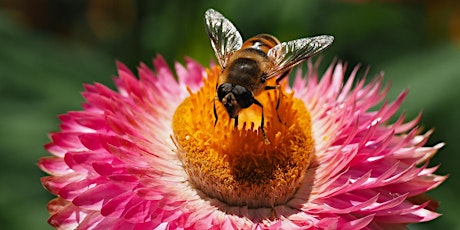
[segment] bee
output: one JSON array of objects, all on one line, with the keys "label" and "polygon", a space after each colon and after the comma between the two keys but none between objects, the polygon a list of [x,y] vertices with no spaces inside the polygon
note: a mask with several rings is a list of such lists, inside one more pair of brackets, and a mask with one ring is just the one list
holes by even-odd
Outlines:
[{"label": "bee", "polygon": [[[218,119],[215,102],[217,100],[222,103],[229,115],[229,117],[234,119],[234,126],[238,126],[238,115],[241,110],[249,107],[254,104],[258,106],[262,109],[261,129],[265,143],[269,143],[264,130],[264,117],[263,106],[255,97],[265,90],[275,90],[279,88],[279,84],[291,71],[293,67],[305,60],[319,53],[331,45],[334,38],[326,35],[303,38],[291,41],[281,43],[276,37],[266,34],[259,34],[249,39],[243,43],[242,37],[234,25],[220,13],[212,9],[208,9],[205,13],[205,28],[222,71],[218,78],[216,86],[216,96],[214,100],[214,106],[215,126]],[[276,85],[267,85],[267,81],[276,76]],[[276,109],[278,109],[280,97],[278,98]]]}]

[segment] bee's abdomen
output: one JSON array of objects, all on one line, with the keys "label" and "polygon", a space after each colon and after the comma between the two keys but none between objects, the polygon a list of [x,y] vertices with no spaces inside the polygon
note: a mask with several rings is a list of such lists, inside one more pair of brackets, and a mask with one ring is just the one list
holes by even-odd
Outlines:
[{"label": "bee's abdomen", "polygon": [[279,44],[280,44],[279,40],[273,36],[268,34],[260,34],[251,38],[244,42],[242,49],[248,49],[248,48],[260,50],[266,54],[271,48]]}]

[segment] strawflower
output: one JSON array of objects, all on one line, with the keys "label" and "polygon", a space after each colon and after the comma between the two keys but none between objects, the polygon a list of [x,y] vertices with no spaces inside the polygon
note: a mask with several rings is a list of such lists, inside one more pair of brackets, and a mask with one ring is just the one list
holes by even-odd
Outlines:
[{"label": "strawflower", "polygon": [[[83,95],[86,100],[82,111],[69,112],[60,116],[61,130],[50,135],[51,141],[45,148],[54,156],[40,158],[39,167],[51,176],[42,178],[43,187],[58,197],[49,202],[49,224],[59,229],[405,229],[407,224],[429,221],[438,217],[436,201],[424,194],[443,182],[446,177],[433,174],[438,167],[428,167],[428,161],[444,144],[423,147],[432,131],[422,132],[417,126],[420,116],[407,122],[402,114],[394,123],[387,122],[397,111],[405,96],[405,91],[392,103],[384,103],[377,109],[372,109],[385,98],[388,87],[382,87],[382,76],[367,84],[364,79],[355,83],[356,67],[345,81],[345,66],[340,63],[332,63],[322,77],[318,76],[316,65],[309,63],[309,72],[304,76],[298,70],[293,85],[282,83],[280,95],[275,90],[263,92],[257,99],[264,105],[266,135],[271,144],[265,144],[260,128],[261,108],[255,105],[241,111],[239,125],[236,129],[221,103],[216,103],[218,119],[216,125],[213,110],[217,77],[220,71],[218,67],[206,69],[188,58],[184,66],[175,64],[176,78],[162,58],[158,57],[154,61],[155,73],[142,63],[138,69],[139,80],[124,64],[118,63],[118,76],[115,80],[117,92],[101,84],[87,85]],[[281,94],[279,109],[275,108]]]}]

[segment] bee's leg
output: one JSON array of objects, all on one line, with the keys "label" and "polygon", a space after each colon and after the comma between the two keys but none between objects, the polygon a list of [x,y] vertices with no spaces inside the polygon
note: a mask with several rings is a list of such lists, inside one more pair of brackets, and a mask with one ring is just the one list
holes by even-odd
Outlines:
[{"label": "bee's leg", "polygon": [[266,86],[265,85],[264,90],[274,90],[279,88],[279,85],[275,85],[277,86]]},{"label": "bee's leg", "polygon": [[[282,73],[276,80],[276,89],[280,88],[279,87],[279,84],[281,80],[282,80],[291,73],[292,69],[293,68],[291,68]],[[278,97],[276,106],[277,116],[280,123],[282,123],[281,119],[278,112],[278,109],[280,105],[280,101],[282,94],[281,90],[278,90]]]},{"label": "bee's leg", "polygon": [[[279,85],[279,82],[282,80],[291,73],[292,69],[292,68],[286,71],[276,79],[276,84]],[[276,109],[277,110],[278,110],[280,103],[281,94],[282,94],[280,89],[278,92],[279,93],[278,98]],[[279,116],[278,117],[279,119]],[[281,123],[281,120],[280,121]]]},{"label": "bee's leg", "polygon": [[234,119],[234,127],[237,127],[238,125],[238,114]]},{"label": "bee's leg", "polygon": [[280,85],[275,85],[277,86],[266,86],[265,85],[264,90],[274,90],[278,89],[278,95],[276,107],[277,115],[279,122],[282,123],[281,119],[278,113],[278,109],[280,105],[280,99],[282,95],[281,90],[279,90]]},{"label": "bee's leg", "polygon": [[276,84],[279,85],[279,82],[282,80],[291,73],[292,69],[292,68],[286,71],[282,74],[276,79]]},{"label": "bee's leg", "polygon": [[279,117],[278,109],[280,105],[280,100],[282,95],[281,90],[278,90],[278,96],[276,108],[276,111],[279,122],[282,123],[280,116]]},{"label": "bee's leg", "polygon": [[216,126],[218,119],[218,117],[216,109],[215,101],[214,99],[213,110],[215,119],[214,126]]},{"label": "bee's leg", "polygon": [[[286,71],[276,79],[276,84],[279,85],[279,82],[282,80],[291,73],[292,69],[292,68]],[[280,103],[281,94],[282,94],[280,89],[278,92],[279,93],[278,98],[276,109],[277,110],[278,110]]]},{"label": "bee's leg", "polygon": [[267,145],[270,144],[270,143],[266,135],[264,128],[264,113],[263,106],[260,102],[255,99],[254,98],[254,102],[253,103],[261,107],[262,111],[261,126],[261,128],[265,144]]},{"label": "bee's leg", "polygon": [[213,101],[213,110],[215,119],[214,126],[216,126],[218,119],[218,117],[216,109],[216,105],[215,101],[218,100],[217,93],[218,86],[218,82],[216,82],[216,95]]},{"label": "bee's leg", "polygon": [[[276,110],[277,112],[280,104],[280,99],[282,95],[281,90],[278,90],[278,98],[276,108]],[[281,123],[281,120],[280,121]]]},{"label": "bee's leg", "polygon": [[265,86],[264,90],[265,89],[266,90],[271,90],[276,89],[274,90],[278,89],[278,97],[277,101],[276,110],[278,110],[280,103],[281,94],[281,90],[279,90],[279,87],[281,86],[277,85],[275,86]]}]

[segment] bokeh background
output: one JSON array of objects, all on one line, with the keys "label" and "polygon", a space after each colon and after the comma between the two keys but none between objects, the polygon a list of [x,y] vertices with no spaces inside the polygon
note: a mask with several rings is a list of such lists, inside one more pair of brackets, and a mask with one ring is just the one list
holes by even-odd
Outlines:
[{"label": "bokeh background", "polygon": [[283,41],[321,34],[335,35],[336,41],[323,55],[323,71],[334,58],[346,61],[350,68],[361,62],[363,72],[370,65],[369,79],[382,71],[392,86],[388,98],[392,101],[401,90],[409,88],[410,92],[401,110],[411,119],[423,110],[422,124],[426,129],[435,128],[435,132],[429,143],[447,142],[446,146],[431,160],[432,165],[442,164],[438,174],[450,174],[450,178],[430,195],[440,200],[442,217],[429,223],[412,225],[410,229],[460,229],[460,200],[456,191],[460,189],[459,173],[460,87],[460,4],[458,0],[416,1],[392,0],[368,1],[364,0],[254,1],[235,0],[223,2],[202,0],[198,1],[96,0],[92,1],[52,0],[21,0],[0,2],[0,229],[50,229],[46,222],[48,215],[45,204],[53,197],[43,189],[39,180],[44,174],[35,166],[39,157],[49,154],[41,147],[48,142],[47,133],[58,130],[58,115],[70,110],[80,110],[83,100],[80,95],[83,83],[101,82],[113,88],[112,77],[116,72],[115,60],[122,61],[134,70],[141,61],[151,66],[151,59],[158,54],[163,55],[171,67],[175,61],[183,62],[185,56],[190,56],[206,66],[214,56],[203,27],[203,13],[208,8],[215,8],[231,19],[246,39],[261,32],[273,34]]}]

